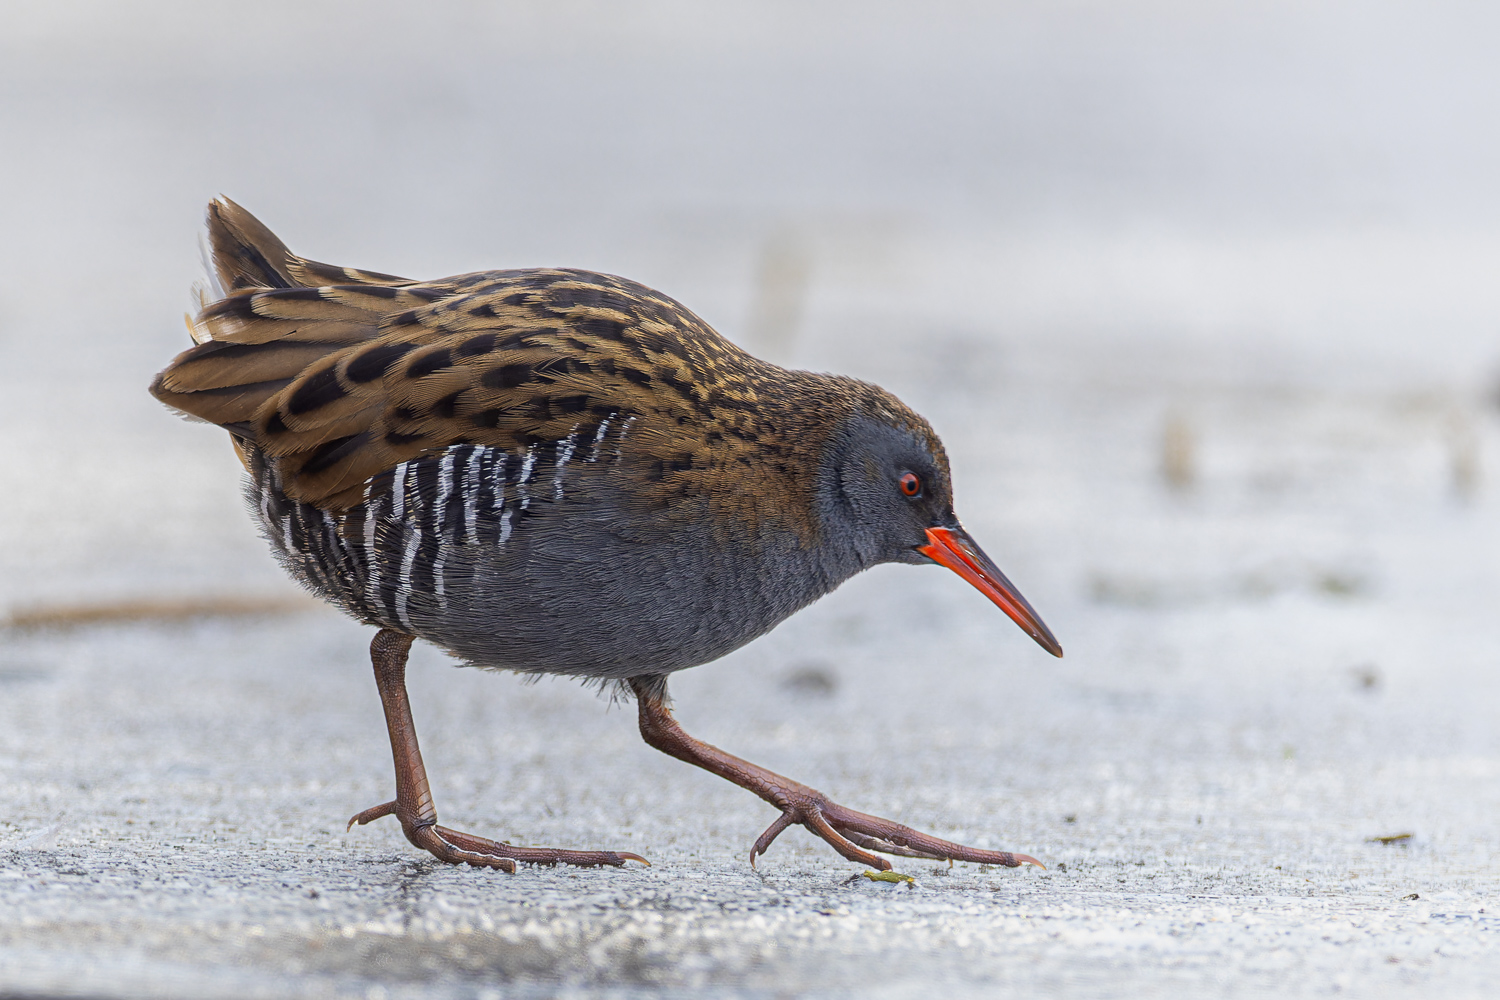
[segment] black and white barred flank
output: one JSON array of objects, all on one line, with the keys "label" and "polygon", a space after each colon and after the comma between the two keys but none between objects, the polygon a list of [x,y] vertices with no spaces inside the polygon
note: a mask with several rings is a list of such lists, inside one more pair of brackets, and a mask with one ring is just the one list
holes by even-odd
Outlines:
[{"label": "black and white barred flank", "polygon": [[460,444],[398,465],[367,480],[362,504],[336,513],[287,497],[272,465],[258,449],[249,449],[250,476],[246,486],[247,499],[280,561],[297,581],[366,623],[419,636],[454,611],[448,604],[455,588],[470,582],[480,558],[505,547],[522,521],[533,514],[533,505],[562,502],[570,462],[618,461],[622,443],[636,417],[614,413],[593,426],[576,428],[561,441],[536,444],[514,454],[491,446]]}]

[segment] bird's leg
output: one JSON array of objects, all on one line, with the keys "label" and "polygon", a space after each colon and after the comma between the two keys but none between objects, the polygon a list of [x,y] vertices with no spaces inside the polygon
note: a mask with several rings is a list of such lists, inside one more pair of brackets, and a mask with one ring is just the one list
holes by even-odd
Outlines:
[{"label": "bird's leg", "polygon": [[391,630],[380,630],[372,641],[371,656],[390,736],[395,767],[397,798],[364,811],[349,819],[349,829],[394,813],[409,841],[445,862],[496,868],[514,874],[517,862],[540,865],[621,866],[629,859],[646,863],[645,859],[628,852],[580,851],[518,847],[438,826],[436,810],[425,771],[404,680],[406,661],[414,637]]},{"label": "bird's leg", "polygon": [[945,841],[894,822],[848,809],[828,799],[823,793],[744,760],[690,736],[678,725],[665,701],[665,678],[654,676],[632,677],[630,684],[638,700],[640,730],[645,741],[658,750],[720,776],[751,791],[781,811],[781,815],[758,837],[750,852],[751,867],[782,831],[797,823],[824,840],[845,858],[882,871],[891,870],[890,862],[868,851],[935,860],[961,861],[1016,867],[1026,862],[1041,867],[1040,862],[1026,855],[974,848]]}]

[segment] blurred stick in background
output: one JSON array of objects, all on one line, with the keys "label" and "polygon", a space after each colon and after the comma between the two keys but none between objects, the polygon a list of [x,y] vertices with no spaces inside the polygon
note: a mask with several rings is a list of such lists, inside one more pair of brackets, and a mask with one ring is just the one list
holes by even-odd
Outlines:
[{"label": "blurred stick in background", "polygon": [[1196,443],[1192,427],[1184,414],[1175,409],[1169,411],[1164,419],[1161,440],[1161,474],[1167,486],[1174,491],[1185,491],[1191,488],[1196,480]]},{"label": "blurred stick in background", "polygon": [[134,622],[170,623],[210,617],[234,617],[289,614],[313,610],[321,606],[311,597],[299,595],[273,596],[228,595],[215,597],[164,598],[74,604],[40,605],[15,609],[0,622],[6,629],[70,629],[95,625]]}]

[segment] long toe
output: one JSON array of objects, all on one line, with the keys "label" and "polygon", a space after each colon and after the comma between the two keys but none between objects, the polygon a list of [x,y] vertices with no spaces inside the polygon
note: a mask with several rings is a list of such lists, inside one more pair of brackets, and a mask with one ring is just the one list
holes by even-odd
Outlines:
[{"label": "long toe", "polygon": [[521,847],[438,826],[432,828],[443,840],[461,850],[487,857],[499,857],[526,864],[544,866],[563,864],[581,867],[622,867],[629,861],[636,861],[648,866],[650,862],[638,855],[628,852],[600,851],[579,851],[540,847]]},{"label": "long toe", "polygon": [[861,813],[829,802],[821,810],[827,821],[841,836],[866,849],[900,856],[1016,867],[1026,863],[1045,868],[1038,860],[1027,855],[976,848],[947,841],[889,820]]},{"label": "long toe", "polygon": [[631,852],[565,850],[552,848],[521,847],[437,825],[430,820],[425,822],[401,813],[397,802],[392,801],[369,808],[351,818],[348,826],[363,825],[388,815],[396,815],[401,819],[403,831],[410,842],[444,862],[494,868],[511,873],[516,871],[518,863],[542,866],[565,864],[580,867],[621,867],[631,860],[649,866],[651,862]]},{"label": "long toe", "polygon": [[941,861],[958,861],[1014,867],[1029,864],[1045,869],[1043,864],[1031,856],[1012,852],[993,851],[956,844],[913,831],[902,845],[846,829],[841,832],[852,841],[870,850],[893,855]]},{"label": "long toe", "polygon": [[346,832],[352,829],[354,825],[365,825],[375,820],[395,813],[399,803],[393,800],[364,810],[351,817],[346,826]]},{"label": "long toe", "polygon": [[436,826],[422,826],[408,833],[409,839],[416,845],[426,850],[439,860],[452,864],[466,864],[476,867],[490,867],[514,874],[517,869],[516,860],[503,853],[503,845],[481,838],[464,835]]}]

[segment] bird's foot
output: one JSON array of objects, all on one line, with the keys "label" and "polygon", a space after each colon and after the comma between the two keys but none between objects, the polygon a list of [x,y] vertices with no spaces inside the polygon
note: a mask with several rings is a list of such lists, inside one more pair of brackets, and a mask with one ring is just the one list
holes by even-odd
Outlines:
[{"label": "bird's foot", "polygon": [[1041,862],[1027,855],[981,849],[948,842],[889,820],[854,811],[829,800],[826,796],[812,788],[789,782],[778,790],[783,813],[759,837],[752,848],[750,860],[753,867],[758,856],[764,854],[776,837],[791,825],[801,825],[828,843],[844,857],[882,871],[889,871],[893,867],[889,861],[869,852],[874,851],[901,856],[943,861],[958,861],[1016,867],[1026,863],[1044,868]]},{"label": "bird's foot", "polygon": [[396,815],[402,822],[403,831],[410,842],[446,863],[495,868],[514,874],[518,863],[545,866],[564,864],[582,867],[621,866],[632,860],[649,866],[649,861],[633,853],[605,851],[580,851],[517,846],[449,829],[430,822],[425,823],[403,815],[395,800],[368,809],[351,817],[347,826],[363,825],[387,815]]}]

